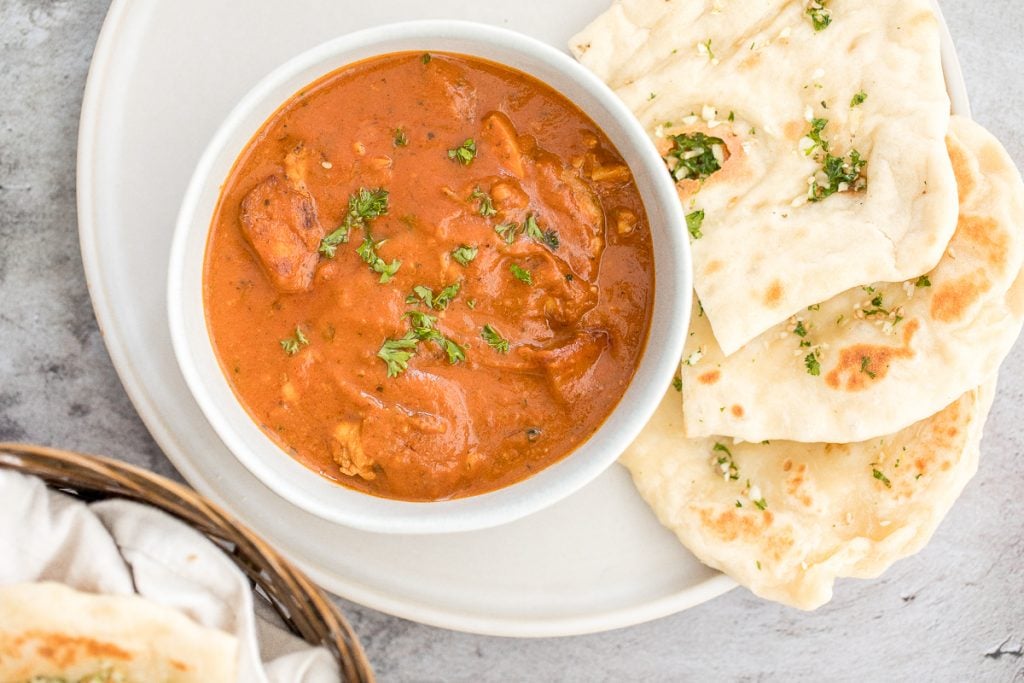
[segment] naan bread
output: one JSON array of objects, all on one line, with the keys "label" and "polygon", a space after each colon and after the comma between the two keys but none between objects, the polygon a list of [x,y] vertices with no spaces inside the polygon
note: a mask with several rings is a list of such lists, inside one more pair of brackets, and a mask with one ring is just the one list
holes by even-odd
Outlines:
[{"label": "naan bread", "polygon": [[30,583],[0,587],[0,683],[21,683],[35,676],[52,676],[74,681],[93,675],[104,676],[119,683],[235,683],[236,638],[224,632],[200,626],[178,611],[135,596],[86,594],[57,583]]},{"label": "naan bread", "polygon": [[852,289],[769,330],[732,355],[724,358],[705,319],[694,315],[682,367],[685,429],[688,436],[727,435],[750,441],[785,439],[800,441],[852,442],[892,433],[934,413],[966,391],[992,377],[1020,333],[1024,314],[1024,183],[1006,152],[988,132],[968,119],[953,117],[947,143],[960,190],[960,216],[957,230],[937,267],[921,279]]},{"label": "naan bread", "polygon": [[[727,356],[764,331],[810,305],[867,282],[905,280],[930,270],[940,258],[956,224],[956,190],[943,139],[949,123],[949,104],[940,63],[938,19],[928,1],[872,2],[833,0],[826,3],[832,23],[816,32],[805,0],[621,0],[570,41],[570,47],[581,62],[606,81],[633,110],[664,152],[670,147],[669,134],[701,132],[721,139],[722,168],[702,183],[685,179],[678,185],[686,212],[705,211],[700,239],[692,239],[695,287],[722,350]],[[820,134],[835,157],[847,159],[854,149],[864,158],[865,191],[839,191],[817,202],[807,202],[811,177],[825,183],[823,150],[809,138],[813,119],[828,120]]]},{"label": "naan bread", "polygon": [[995,389],[991,385],[970,391],[942,411],[891,436],[855,444],[806,444],[780,441],[735,444],[729,439],[686,439],[683,434],[679,394],[671,388],[654,417],[620,460],[631,471],[636,487],[661,521],[703,562],[726,573],[759,596],[804,609],[813,609],[831,600],[833,581],[839,577],[875,578],[897,560],[922,549],[977,468],[981,432]]}]

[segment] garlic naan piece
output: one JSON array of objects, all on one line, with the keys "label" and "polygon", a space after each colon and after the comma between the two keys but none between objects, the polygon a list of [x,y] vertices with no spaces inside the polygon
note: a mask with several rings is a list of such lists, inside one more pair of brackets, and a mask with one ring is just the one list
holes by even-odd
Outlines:
[{"label": "garlic naan piece", "polygon": [[991,378],[1021,332],[1024,311],[1024,184],[1011,159],[993,136],[969,119],[953,116],[947,142],[960,190],[960,215],[957,229],[937,267],[924,276],[899,283],[879,283],[851,289],[778,325],[726,358],[718,347],[706,320],[695,314],[682,368],[685,429],[688,436],[727,435],[749,441],[784,439],[809,442],[853,442],[893,433],[940,410],[961,394]]},{"label": "garlic naan piece", "polygon": [[[867,282],[908,280],[935,267],[956,224],[956,188],[943,141],[948,126],[950,105],[940,63],[939,22],[928,0],[865,3],[858,0],[829,0],[831,24],[817,31],[806,0],[621,0],[570,41],[570,47],[581,62],[606,81],[631,108],[665,153],[672,135],[702,133],[720,139],[720,168],[702,183],[689,178],[678,185],[685,212],[705,211],[701,237],[692,241],[695,286],[722,350],[727,356],[764,331],[810,305]],[[835,173],[830,184],[824,173],[824,150],[811,137],[814,119],[828,122],[818,133],[834,156],[851,163],[854,150],[865,163],[848,165],[845,174],[860,178],[843,184]],[[811,180],[838,191],[818,201],[807,202]]]},{"label": "garlic naan piece", "polygon": [[93,675],[97,681],[183,683],[235,683],[237,639],[226,632],[201,626],[177,610],[155,603],[136,595],[111,595],[80,592],[58,583],[44,582],[0,586],[0,681],[11,682],[65,679],[76,681]]},{"label": "garlic naan piece", "polygon": [[671,388],[653,418],[620,460],[631,473],[639,492],[667,528],[704,563],[726,573],[759,596],[803,609],[813,609],[831,600],[834,579],[842,577],[873,578],[897,561],[918,551],[926,544],[977,468],[983,426],[994,394],[994,383],[965,394],[942,411],[891,436],[855,444],[809,444],[779,441],[734,444],[731,439],[686,439],[683,434],[679,394]]}]

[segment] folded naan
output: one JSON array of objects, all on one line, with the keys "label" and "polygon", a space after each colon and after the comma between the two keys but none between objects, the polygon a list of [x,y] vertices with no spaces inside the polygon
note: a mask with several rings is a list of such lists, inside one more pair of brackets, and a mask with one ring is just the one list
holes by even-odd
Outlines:
[{"label": "folded naan", "polygon": [[688,436],[727,435],[753,441],[781,439],[804,441],[852,442],[892,433],[937,411],[960,395],[993,376],[1020,333],[1024,315],[1024,184],[1010,157],[992,135],[968,119],[953,116],[947,142],[960,190],[960,215],[957,229],[938,265],[926,275],[897,283],[877,283],[852,289],[778,324],[726,358],[718,347],[706,319],[694,314],[682,368],[685,429]]},{"label": "folded naan", "polygon": [[33,681],[88,681],[92,683],[231,683],[235,681],[237,641],[235,637],[219,630],[203,627],[174,609],[154,603],[136,595],[102,595],[79,592],[62,584],[45,582],[0,586],[0,683],[19,683]]},{"label": "folded naan", "polygon": [[940,63],[938,18],[928,0],[892,2],[777,0],[620,0],[571,41],[570,47],[581,62],[610,84],[654,136],[677,182],[691,234],[696,289],[721,348],[727,356],[770,327],[815,303],[867,282],[907,280],[935,266],[955,228],[957,209],[953,173],[943,144],[950,108]]},{"label": "folded naan", "polygon": [[937,414],[888,437],[852,444],[812,444],[778,441],[738,444],[727,438],[686,439],[683,432],[679,393],[671,388],[654,417],[620,460],[630,470],[638,490],[659,518],[701,561],[726,573],[759,596],[804,609],[814,609],[830,600],[836,577],[874,578],[898,560],[923,548],[976,470],[983,425],[993,397],[993,384],[967,393]]}]

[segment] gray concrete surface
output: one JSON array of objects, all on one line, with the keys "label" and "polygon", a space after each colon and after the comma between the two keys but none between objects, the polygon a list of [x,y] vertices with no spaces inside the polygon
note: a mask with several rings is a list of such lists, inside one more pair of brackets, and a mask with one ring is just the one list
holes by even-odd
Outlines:
[{"label": "gray concrete surface", "polygon": [[[383,681],[640,680],[949,680],[1024,681],[1024,352],[1020,346],[1004,365],[997,404],[986,433],[980,471],[928,548],[875,581],[841,581],[833,603],[810,615],[760,601],[741,589],[684,613],[633,628],[594,636],[528,641],[472,636],[423,626],[344,603]],[[170,476],[176,475],[139,420],[109,361],[92,313],[79,257],[75,209],[75,152],[78,115],[90,57],[106,8],[107,0],[0,0],[0,440],[23,440],[115,455]],[[1024,164],[1024,4],[1018,0],[942,1],[962,59],[977,119],[998,134],[1020,166]]]}]

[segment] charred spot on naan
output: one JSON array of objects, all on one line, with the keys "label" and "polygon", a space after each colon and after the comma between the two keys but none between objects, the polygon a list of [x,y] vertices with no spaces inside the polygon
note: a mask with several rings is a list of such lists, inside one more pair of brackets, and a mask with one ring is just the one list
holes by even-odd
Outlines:
[{"label": "charred spot on naan", "polygon": [[975,216],[962,214],[959,219],[957,230],[953,242],[958,250],[969,245],[979,250],[983,262],[989,269],[1001,271],[1006,266],[1008,255],[1010,251],[1010,235],[1003,229],[997,221],[990,217]]},{"label": "charred spot on naan", "polygon": [[763,299],[764,304],[771,308],[778,306],[782,299],[784,291],[784,288],[782,284],[779,280],[774,280],[765,292]]},{"label": "charred spot on naan", "polygon": [[839,361],[834,369],[830,371],[826,377],[826,382],[829,387],[837,390],[841,389],[852,392],[866,389],[870,382],[879,381],[887,375],[892,361],[899,359],[909,359],[915,355],[911,348],[911,341],[920,324],[916,319],[906,323],[903,333],[903,345],[897,347],[884,345],[866,344],[855,344],[841,350]]},{"label": "charred spot on naan", "polygon": [[807,463],[802,463],[796,464],[790,459],[786,459],[783,463],[782,467],[787,493],[791,498],[806,508],[812,508],[814,502],[810,494],[805,491],[805,485],[809,479]]},{"label": "charred spot on naan", "polygon": [[774,514],[769,510],[759,510],[755,508],[731,508],[719,513],[715,507],[701,507],[696,510],[700,518],[702,527],[709,533],[726,542],[756,542],[763,545],[768,555],[763,559],[779,560],[793,547],[794,541],[790,535],[775,533],[769,534],[775,520]]},{"label": "charred spot on naan", "polygon": [[65,633],[33,630],[15,638],[12,644],[16,649],[34,650],[45,660],[61,668],[68,668],[78,664],[100,659],[128,661],[132,659],[132,653],[114,644],[89,637],[69,635]]},{"label": "charred spot on naan", "polygon": [[976,174],[973,169],[972,158],[967,149],[954,136],[950,135],[946,139],[947,147],[957,184],[959,201],[962,205],[967,198],[973,195],[977,188]]},{"label": "charred spot on naan", "polygon": [[710,385],[718,382],[721,377],[721,372],[718,370],[713,370],[704,373],[698,376],[698,381],[703,384]]},{"label": "charred spot on naan", "polygon": [[991,282],[985,272],[981,270],[977,270],[969,274],[942,283],[936,288],[930,308],[930,314],[933,319],[941,322],[950,323],[964,318],[965,314],[991,287]]},{"label": "charred spot on naan", "polygon": [[[929,474],[936,470],[947,471],[952,468],[953,462],[948,458],[948,453],[956,453],[960,457],[965,457],[962,449],[954,448],[963,433],[962,427],[965,421],[962,412],[964,408],[962,401],[956,401],[948,406],[929,421],[927,432],[919,436],[911,470],[914,474],[906,484],[914,485],[921,476]],[[946,453],[947,457],[941,457],[939,453]]]}]

